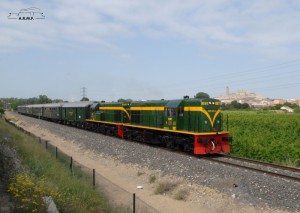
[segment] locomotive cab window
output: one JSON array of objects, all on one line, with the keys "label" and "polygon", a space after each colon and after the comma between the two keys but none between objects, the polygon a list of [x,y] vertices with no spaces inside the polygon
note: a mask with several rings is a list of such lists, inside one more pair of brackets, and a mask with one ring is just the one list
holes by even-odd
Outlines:
[{"label": "locomotive cab window", "polygon": [[166,108],[166,113],[168,117],[172,117],[176,116],[176,108],[168,108],[167,110]]}]

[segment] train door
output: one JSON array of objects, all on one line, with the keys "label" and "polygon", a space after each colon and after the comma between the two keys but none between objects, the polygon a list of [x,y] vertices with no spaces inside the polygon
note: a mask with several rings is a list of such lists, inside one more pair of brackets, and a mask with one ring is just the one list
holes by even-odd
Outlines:
[{"label": "train door", "polygon": [[166,116],[165,117],[165,129],[176,130],[177,128],[176,129],[177,121],[177,108],[166,108],[165,111]]},{"label": "train door", "polygon": [[184,128],[184,107],[180,106],[182,107],[178,107],[177,110],[177,130],[183,130]]}]

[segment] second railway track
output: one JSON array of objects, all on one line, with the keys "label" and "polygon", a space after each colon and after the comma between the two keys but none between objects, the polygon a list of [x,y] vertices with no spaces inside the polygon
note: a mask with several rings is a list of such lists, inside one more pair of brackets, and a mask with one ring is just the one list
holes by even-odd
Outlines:
[{"label": "second railway track", "polygon": [[237,157],[227,156],[220,155],[220,156],[212,158],[213,157],[204,157],[203,159],[214,162],[239,168],[248,170],[273,176],[300,183],[300,169],[289,167],[282,166],[268,163],[251,160]]},{"label": "second railway track", "polygon": [[277,169],[286,170],[284,171],[289,171],[297,173],[300,173],[300,169],[298,168],[283,166],[270,163],[259,161],[257,161],[249,159],[243,158],[232,156],[230,156],[222,155],[223,158],[225,158],[237,160],[244,162],[252,163],[264,166],[271,167]]}]

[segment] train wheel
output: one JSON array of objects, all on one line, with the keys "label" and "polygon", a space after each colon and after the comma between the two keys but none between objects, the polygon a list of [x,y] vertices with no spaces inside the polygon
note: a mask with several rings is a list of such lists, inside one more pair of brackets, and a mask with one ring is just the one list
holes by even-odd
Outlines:
[{"label": "train wheel", "polygon": [[166,143],[166,147],[172,149],[174,148],[174,143],[171,141],[167,141]]}]

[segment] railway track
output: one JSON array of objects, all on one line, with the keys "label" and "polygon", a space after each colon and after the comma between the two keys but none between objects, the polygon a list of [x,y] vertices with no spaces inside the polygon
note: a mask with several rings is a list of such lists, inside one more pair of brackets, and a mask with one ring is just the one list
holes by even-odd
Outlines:
[{"label": "railway track", "polygon": [[248,170],[273,176],[293,181],[298,182],[300,183],[300,169],[289,167],[277,165],[272,164],[258,161],[231,156],[220,155],[216,157],[203,157],[203,159],[214,162],[239,168]]},{"label": "railway track", "polygon": [[170,151],[182,155],[190,156],[198,158],[217,163],[235,167],[260,173],[266,174],[272,176],[277,177],[296,182],[300,183],[300,169],[291,167],[282,166],[274,164],[258,161],[243,158],[232,156],[220,155],[222,154],[211,156],[196,156],[190,153],[180,151],[173,149],[169,149],[164,147],[160,147],[160,149],[163,149],[170,152]]},{"label": "railway track", "polygon": [[243,161],[246,162],[253,163],[265,166],[274,168],[283,170],[288,171],[294,172],[296,173],[300,173],[300,169],[298,168],[289,167],[285,166],[278,165],[264,162],[252,160],[251,159],[247,159],[233,156],[220,155],[224,158],[232,159],[237,160]]}]

